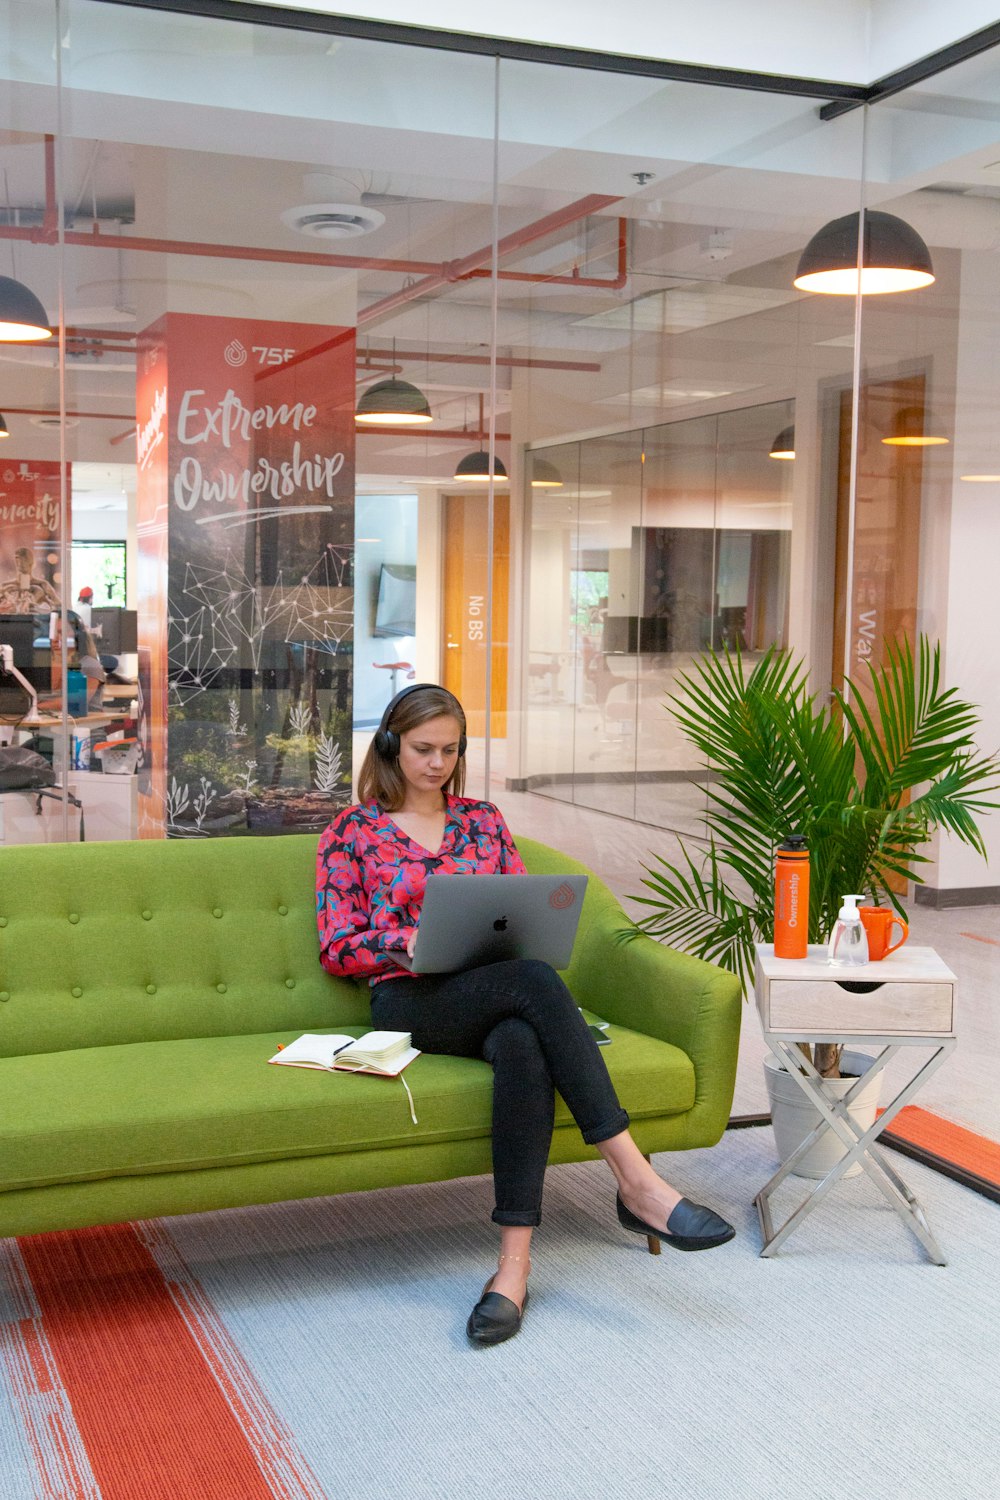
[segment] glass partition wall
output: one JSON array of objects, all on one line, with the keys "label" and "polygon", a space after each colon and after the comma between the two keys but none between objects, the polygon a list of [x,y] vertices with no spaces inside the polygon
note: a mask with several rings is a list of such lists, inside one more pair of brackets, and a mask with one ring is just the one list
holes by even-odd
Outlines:
[{"label": "glass partition wall", "polygon": [[[41,728],[14,707],[0,736],[34,743],[87,811],[88,837],[200,837],[317,828],[349,797],[360,754],[391,695],[412,681],[444,680],[469,710],[471,794],[526,790],[645,824],[690,829],[706,776],[676,733],[666,704],[681,674],[704,648],[790,646],[823,691],[886,638],[924,626],[945,637],[956,668],[978,653],[972,598],[955,571],[985,565],[966,538],[993,525],[991,463],[998,139],[990,121],[1000,73],[992,53],[882,104],[823,119],[816,99],[588,71],[85,0],[1,0],[0,270],[42,299],[55,341],[0,345],[1,575],[10,648],[58,710]],[[827,296],[793,285],[803,247],[826,224],[862,205],[908,220],[930,245],[937,280],[925,289],[874,297]],[[6,793],[0,802],[9,839],[76,836],[72,803],[20,818]],[[113,661],[98,702],[69,615],[89,586],[96,655]],[[887,436],[942,420],[951,446],[902,447]],[[125,549],[124,580],[106,581],[84,542]],[[22,538],[30,504],[55,523]],[[43,475],[43,499],[20,497],[28,473]]]},{"label": "glass partition wall", "polygon": [[[836,494],[830,483],[828,410],[837,393],[853,391],[855,298],[815,296],[793,285],[802,248],[826,217],[856,213],[860,204],[864,120],[861,111],[827,123],[812,101],[644,79],[599,78],[583,100],[568,70],[505,62],[501,67],[499,197],[530,194],[540,209],[560,182],[585,185],[608,199],[560,249],[549,245],[529,262],[544,279],[524,286],[516,311],[504,297],[499,330],[527,327],[532,349],[565,362],[559,371],[539,359],[514,375],[513,419],[528,448],[523,482],[526,693],[520,731],[507,740],[511,784],[645,824],[692,831],[707,772],[680,736],[668,707],[681,675],[703,650],[727,647],[755,656],[771,645],[789,646],[814,660],[818,684],[830,683]],[[543,96],[547,113],[536,122],[531,101]]]}]

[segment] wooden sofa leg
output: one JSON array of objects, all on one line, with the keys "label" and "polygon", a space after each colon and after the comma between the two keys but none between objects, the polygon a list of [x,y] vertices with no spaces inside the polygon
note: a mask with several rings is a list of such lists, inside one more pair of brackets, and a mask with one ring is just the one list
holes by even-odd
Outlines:
[{"label": "wooden sofa leg", "polygon": [[[661,1252],[661,1246],[659,1238],[653,1235],[647,1235],[647,1244],[650,1255],[659,1255]],[[647,1153],[643,1153],[646,1160],[651,1163],[651,1156]]]}]

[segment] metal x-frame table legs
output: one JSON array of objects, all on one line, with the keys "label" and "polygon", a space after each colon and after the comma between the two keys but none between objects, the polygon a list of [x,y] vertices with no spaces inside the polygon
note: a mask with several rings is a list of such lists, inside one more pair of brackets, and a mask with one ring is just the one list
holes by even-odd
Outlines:
[{"label": "metal x-frame table legs", "polygon": [[[944,1266],[947,1262],[930,1229],[921,1205],[875,1142],[879,1135],[953,1050],[955,1037],[931,1037],[901,1041],[869,1037],[864,1040],[883,1047],[844,1097],[834,1100],[824,1091],[820,1075],[795,1040],[767,1036],[767,1045],[820,1112],[820,1122],[755,1197],[763,1238],[762,1257],[771,1256],[823,1198],[853,1163],[857,1161],[920,1241],[933,1262]],[[849,1147],[841,1159],[779,1228],[774,1228],[770,1211],[770,1200],[774,1192],[793,1171],[795,1166],[828,1127]],[[872,1073],[882,1071],[897,1053],[915,1044],[933,1048],[932,1054],[876,1119],[872,1126],[864,1132],[848,1115],[846,1107]]]}]

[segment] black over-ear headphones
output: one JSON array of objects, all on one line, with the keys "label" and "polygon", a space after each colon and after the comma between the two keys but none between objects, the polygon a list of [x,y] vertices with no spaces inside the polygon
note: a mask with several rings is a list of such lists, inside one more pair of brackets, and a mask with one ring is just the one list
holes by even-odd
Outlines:
[{"label": "black over-ear headphones", "polygon": [[[396,707],[409,695],[425,689],[438,688],[439,684],[417,683],[408,686],[395,695],[389,702],[384,711],[373,741],[376,752],[382,757],[388,759],[395,759],[399,756],[401,744],[399,735],[388,727]],[[462,732],[458,744],[458,754],[461,758],[467,751],[467,736]]]}]

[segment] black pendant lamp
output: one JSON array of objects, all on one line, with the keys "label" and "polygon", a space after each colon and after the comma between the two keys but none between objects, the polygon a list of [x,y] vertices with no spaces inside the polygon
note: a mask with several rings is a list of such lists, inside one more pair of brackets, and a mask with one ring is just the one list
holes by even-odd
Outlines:
[{"label": "black pendant lamp", "polygon": [[5,439],[9,437],[9,433],[4,416],[0,412],[0,440]]},{"label": "black pendant lamp", "polygon": [[949,444],[949,439],[939,431],[940,424],[931,420],[929,414],[919,407],[907,407],[899,410],[894,418],[892,431],[880,440],[885,445],[899,447],[923,447],[945,445]]},{"label": "black pendant lamp", "polygon": [[454,480],[463,482],[488,483],[491,477],[497,485],[508,483],[508,476],[505,467],[499,457],[494,457],[493,472],[490,473],[489,455],[482,449],[467,454],[458,464],[454,474]]},{"label": "black pendant lamp", "polygon": [[545,459],[533,459],[531,473],[531,488],[546,489],[563,488],[563,481],[559,472],[555,465]]},{"label": "black pendant lamp", "polygon": [[377,382],[366,390],[358,401],[355,416],[356,424],[411,426],[430,423],[433,418],[427,399],[419,389],[410,383],[394,377]]},{"label": "black pendant lamp", "polygon": [[[357,403],[355,418],[357,424],[404,426],[422,425],[433,421],[433,416],[427,399],[417,387],[394,376],[377,382],[366,390]],[[393,339],[393,364],[395,364],[395,339]]]},{"label": "black pendant lamp", "polygon": [[[504,484],[508,482],[506,469],[499,457],[494,455],[492,474],[490,468],[489,455],[481,448],[466,455],[456,466],[454,479],[461,482],[488,483],[492,477],[495,484]],[[479,394],[479,424],[478,428],[481,442],[484,429],[484,404],[483,395]]]},{"label": "black pendant lamp", "polygon": [[774,440],[769,451],[769,458],[781,460],[794,460],[796,456],[795,451],[795,432],[794,425],[789,425],[780,431]]},{"label": "black pendant lamp", "polygon": [[859,232],[859,213],[855,212],[827,223],[810,240],[801,255],[794,283],[800,290],[829,295],[880,294],[918,289],[931,284],[935,279],[929,250],[919,234],[902,219],[882,211],[867,210],[864,214],[860,280],[858,266]]},{"label": "black pendant lamp", "polygon": [[12,278],[0,275],[0,342],[25,342],[46,340],[53,336],[44,307],[36,295],[20,282]]}]

